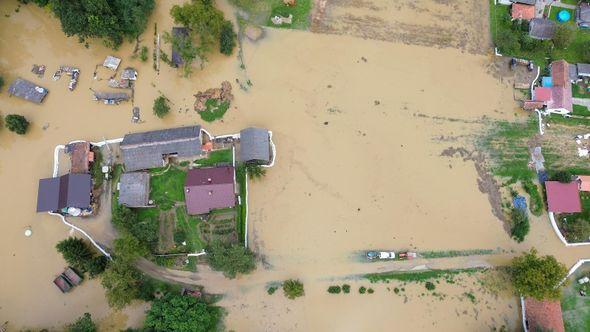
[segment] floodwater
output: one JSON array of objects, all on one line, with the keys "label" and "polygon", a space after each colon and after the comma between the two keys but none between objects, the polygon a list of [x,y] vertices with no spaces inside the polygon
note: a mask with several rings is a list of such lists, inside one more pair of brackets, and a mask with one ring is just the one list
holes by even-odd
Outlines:
[{"label": "floodwater", "polygon": [[[9,321],[11,327],[59,327],[88,311],[101,322],[104,331],[140,324],[145,306],[138,304],[120,313],[111,313],[98,280],[86,282],[68,295],[61,294],[51,281],[66,265],[53,247],[70,232],[57,218],[35,212],[38,178],[51,176],[53,147],[75,139],[99,140],[120,137],[126,133],[202,122],[192,108],[194,94],[227,80],[234,85],[235,101],[222,121],[204,126],[212,134],[234,133],[247,126],[263,126],[273,131],[278,150],[276,164],[262,181],[250,183],[249,243],[264,262],[253,275],[229,281],[207,271],[186,278],[227,296],[219,303],[227,309],[226,328],[242,331],[279,330],[375,330],[393,326],[403,330],[486,330],[494,326],[518,327],[519,309],[515,296],[493,296],[475,289],[476,305],[461,297],[469,285],[440,285],[436,290],[449,295],[443,300],[421,296],[421,285],[408,286],[409,301],[387,290],[388,284],[373,285],[376,294],[360,296],[355,290],[363,281],[350,280],[354,294],[337,297],[326,292],[327,287],[352,275],[398,268],[392,264],[360,264],[357,252],[372,248],[432,250],[501,248],[506,254],[483,263],[504,265],[512,255],[534,246],[544,254],[552,254],[569,266],[590,253],[588,248],[564,248],[553,232],[546,217],[532,219],[530,236],[520,246],[510,239],[493,213],[487,196],[478,189],[478,175],[472,162],[440,155],[447,147],[473,148],[474,135],[483,129],[484,118],[514,119],[517,108],[510,85],[492,75],[489,56],[462,52],[453,48],[439,48],[327,34],[267,29],[265,38],[257,43],[244,42],[245,71],[235,56],[211,55],[208,65],[188,79],[163,63],[159,75],[153,70],[151,60],[144,64],[131,58],[133,42],[114,52],[93,41],[87,49],[74,38],[65,37],[54,18],[33,5],[18,7],[16,1],[0,2],[0,70],[7,84],[19,75],[51,90],[43,105],[34,105],[0,92],[0,114],[23,113],[32,123],[31,131],[23,138],[0,128],[0,212],[0,261],[3,281],[0,285],[0,321]],[[94,69],[109,53],[121,57],[124,66],[132,66],[140,71],[133,104],[141,109],[142,124],[131,123],[131,102],[109,107],[92,101],[90,89],[107,90],[105,81],[91,80]],[[291,277],[305,281],[306,297],[289,302],[279,292],[271,297],[266,294],[265,284]],[[160,2],[141,41],[151,49],[155,22],[160,32],[173,26],[167,11],[176,1]],[[81,68],[80,84],[74,92],[67,91],[67,78],[52,82],[51,75],[58,65],[72,65]],[[162,121],[151,113],[152,102],[160,93],[171,99],[173,112]],[[47,64],[46,76],[40,80],[30,72],[32,64]],[[449,261],[451,267],[475,265],[478,260],[469,258]],[[248,91],[240,91],[235,79],[254,83]],[[33,236],[27,239],[22,233],[27,225],[33,228]],[[445,263],[426,262],[430,266],[445,267]],[[231,8],[222,2],[222,7],[228,14]]]}]

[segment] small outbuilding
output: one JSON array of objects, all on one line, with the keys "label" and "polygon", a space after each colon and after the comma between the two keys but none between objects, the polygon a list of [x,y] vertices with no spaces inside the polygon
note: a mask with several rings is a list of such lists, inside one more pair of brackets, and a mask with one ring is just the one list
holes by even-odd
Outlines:
[{"label": "small outbuilding", "polygon": [[241,130],[240,135],[239,159],[243,162],[250,162],[262,164],[268,164],[271,160],[271,153],[270,136],[267,129],[251,127]]},{"label": "small outbuilding", "polygon": [[37,206],[37,212],[58,211],[67,208],[75,208],[84,210],[90,208],[91,200],[92,182],[90,174],[67,174],[60,177],[41,179],[39,183]]},{"label": "small outbuilding", "polygon": [[579,64],[576,64],[577,70],[577,76],[581,78],[590,77],[590,64],[581,63],[577,63]]},{"label": "small outbuilding", "polygon": [[234,207],[236,203],[236,196],[234,182],[234,168],[230,166],[214,167],[192,169],[188,171],[185,183],[185,197],[187,213],[191,215],[197,215],[209,213],[212,210],[217,209]]},{"label": "small outbuilding", "polygon": [[66,145],[66,153],[70,154],[71,164],[70,173],[88,173],[90,164],[94,159],[94,153],[90,149],[90,142],[77,142]]},{"label": "small outbuilding", "polygon": [[586,2],[582,1],[581,1],[577,7],[575,12],[576,22],[580,28],[590,28],[590,4]]},{"label": "small outbuilding", "polygon": [[47,89],[27,80],[21,78],[17,78],[8,88],[8,92],[11,97],[13,95],[18,97],[37,104],[40,104],[48,93]]},{"label": "small outbuilding", "polygon": [[536,4],[536,0],[511,0],[513,3],[518,4],[534,5]]},{"label": "small outbuilding", "polygon": [[98,101],[104,101],[106,105],[107,104],[113,104],[118,103],[122,101],[126,101],[130,99],[130,97],[127,93],[119,92],[94,92],[94,99]]},{"label": "small outbuilding", "polygon": [[533,298],[525,298],[523,304],[525,331],[544,331],[563,332],[565,331],[562,311],[560,301],[558,300],[546,300],[540,301]]},{"label": "small outbuilding", "polygon": [[120,178],[119,187],[119,199],[118,197],[119,204],[129,207],[145,207],[149,205],[150,181],[150,175],[146,172],[131,172],[129,173],[123,173]]},{"label": "small outbuilding", "polygon": [[103,66],[112,70],[115,71],[117,70],[121,62],[121,59],[113,56],[111,56],[110,55],[106,57],[103,63]]},{"label": "small outbuilding", "polygon": [[590,176],[586,175],[580,175],[576,177],[576,179],[579,185],[579,190],[582,191],[586,192],[590,192]]},{"label": "small outbuilding", "polygon": [[579,194],[579,186],[577,182],[563,183],[556,181],[547,181],[545,182],[547,197],[548,211],[556,213],[577,213],[582,211],[581,201]]},{"label": "small outbuilding", "polygon": [[545,40],[552,39],[556,26],[555,22],[551,20],[542,18],[532,18],[529,24],[529,37],[536,39]]}]

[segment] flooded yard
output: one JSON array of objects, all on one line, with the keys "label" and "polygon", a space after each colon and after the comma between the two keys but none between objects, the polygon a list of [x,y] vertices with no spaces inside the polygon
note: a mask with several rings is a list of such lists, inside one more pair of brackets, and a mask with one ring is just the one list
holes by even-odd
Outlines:
[{"label": "flooded yard", "polygon": [[[588,250],[563,247],[552,231],[546,216],[532,219],[530,236],[522,245],[512,241],[493,212],[486,193],[480,191],[480,177],[472,161],[440,155],[451,146],[474,150],[474,140],[490,119],[514,120],[517,107],[510,84],[491,75],[489,58],[457,39],[449,45],[466,49],[438,48],[438,42],[421,42],[417,45],[343,35],[268,29],[264,39],[255,43],[244,41],[244,71],[235,56],[212,55],[204,70],[196,70],[190,79],[163,63],[159,75],[146,63],[130,58],[135,44],[125,43],[117,52],[105,48],[96,40],[88,48],[63,34],[57,20],[33,5],[17,7],[17,1],[0,2],[0,72],[8,83],[20,76],[50,89],[43,105],[34,105],[0,92],[0,114],[24,114],[33,124],[27,136],[19,136],[0,128],[0,209],[2,213],[0,247],[3,281],[0,285],[0,322],[9,321],[9,327],[59,327],[90,311],[106,330],[140,324],[145,307],[139,304],[120,313],[111,313],[98,280],[90,280],[65,296],[50,282],[66,265],[53,246],[71,233],[57,218],[35,212],[38,179],[52,176],[53,147],[77,139],[100,140],[121,137],[126,133],[201,123],[212,134],[236,133],[244,127],[257,126],[271,129],[277,149],[276,164],[262,180],[249,182],[249,244],[263,262],[253,274],[230,281],[199,266],[199,273],[182,272],[187,281],[204,284],[209,291],[226,294],[220,303],[229,312],[224,322],[228,330],[376,330],[388,326],[421,330],[488,330],[493,327],[518,328],[520,311],[516,298],[504,292],[494,295],[479,288],[473,276],[465,276],[462,284],[440,284],[438,291],[448,295],[443,300],[423,293],[423,284],[407,285],[407,299],[393,292],[394,285],[369,283],[354,276],[396,268],[392,264],[359,262],[353,255],[368,249],[460,250],[501,248],[504,254],[492,259],[455,259],[450,267],[506,264],[511,255],[535,245],[543,255],[550,253],[569,266]],[[122,67],[131,66],[139,70],[133,101],[108,106],[92,100],[91,88],[106,87],[106,81],[91,80],[95,67],[110,53],[123,59]],[[194,93],[218,86],[226,80],[233,83],[235,99],[222,120],[206,125],[193,109]],[[78,87],[70,93],[64,80],[53,81],[50,74],[40,79],[30,72],[33,64],[46,64],[49,74],[62,65],[76,66],[81,72]],[[279,292],[271,297],[266,292],[267,283],[296,277],[305,282],[306,296],[291,302]],[[159,2],[139,43],[152,47],[153,25],[157,22],[159,31],[171,30],[172,24],[168,11],[176,1]],[[163,93],[171,102],[171,114],[161,120],[152,113],[153,100]],[[350,276],[353,291],[347,297],[327,294],[326,287]],[[131,122],[133,106],[141,108],[141,123]],[[359,295],[357,289],[363,285],[376,289],[374,294]],[[239,88],[236,79],[253,83],[247,91]],[[27,239],[23,234],[25,227],[31,226],[34,235]],[[476,19],[480,11],[469,11],[468,23]],[[447,269],[445,263],[428,262],[429,266]],[[232,13],[228,3],[221,2],[222,10]],[[464,294],[471,292],[478,301],[474,302]],[[423,9],[412,14],[421,17]]]}]

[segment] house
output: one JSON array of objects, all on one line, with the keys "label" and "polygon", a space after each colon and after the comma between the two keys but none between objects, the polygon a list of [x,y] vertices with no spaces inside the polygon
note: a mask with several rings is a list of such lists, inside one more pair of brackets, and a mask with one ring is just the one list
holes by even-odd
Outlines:
[{"label": "house", "polygon": [[90,149],[90,142],[75,142],[67,145],[65,151],[66,153],[70,154],[71,164],[70,173],[88,173],[89,171],[90,162],[94,161],[94,153]]},{"label": "house", "polygon": [[517,19],[528,20],[535,18],[535,6],[533,5],[524,4],[520,3],[514,3],[512,6],[511,11],[511,15],[513,20]]},{"label": "house", "polygon": [[531,38],[543,40],[552,39],[555,29],[556,25],[552,20],[541,18],[532,18],[529,24],[529,35]]},{"label": "house", "polygon": [[[536,87],[533,92],[533,98],[532,102],[542,102],[545,106],[547,113],[566,114],[571,113],[573,109],[571,81],[570,76],[570,65],[564,60],[553,61],[551,65],[551,80],[543,78],[543,87]],[[529,107],[533,104],[529,103]]]},{"label": "house", "polygon": [[201,127],[197,126],[184,127],[129,134],[125,135],[123,140],[120,145],[121,152],[126,171],[134,171],[165,166],[171,158],[184,159],[188,159],[200,157],[202,152]]},{"label": "house", "polygon": [[48,93],[48,91],[46,88],[39,86],[32,82],[20,78],[15,79],[8,88],[9,97],[13,95],[31,102],[38,104],[40,104]]},{"label": "house", "polygon": [[[173,27],[172,30],[172,34],[174,38],[188,38],[189,34],[188,28],[184,27]],[[184,61],[181,56],[177,49],[174,47],[172,47],[171,60],[174,66],[178,67],[184,64]]]},{"label": "house", "polygon": [[37,212],[58,211],[68,208],[73,208],[85,210],[90,208],[91,200],[92,182],[90,174],[67,174],[60,177],[41,179],[39,183],[37,206]]},{"label": "house", "polygon": [[580,191],[589,192],[590,192],[590,176],[586,175],[580,175],[576,177],[577,183],[578,181],[579,189]]},{"label": "house", "polygon": [[524,322],[525,327],[524,328],[525,332],[529,331],[533,332],[540,331],[564,332],[565,330],[560,301],[558,300],[546,300],[540,301],[533,298],[525,298],[523,302]]},{"label": "house", "polygon": [[556,181],[545,181],[548,209],[549,212],[560,213],[575,213],[583,211],[582,210],[579,192],[578,182],[563,183]]},{"label": "house", "polygon": [[104,101],[105,103],[106,104],[117,103],[121,101],[125,101],[130,99],[129,95],[127,93],[117,92],[96,92],[95,90],[94,95],[94,99],[98,101]]},{"label": "house", "polygon": [[130,172],[130,173],[122,173],[119,181],[119,195],[118,200],[120,205],[136,208],[139,207],[145,207],[149,205],[150,181],[150,175],[146,172]]},{"label": "house", "polygon": [[188,171],[185,183],[185,196],[186,206],[188,214],[193,215],[205,214],[215,209],[228,208],[234,207],[236,203],[236,199],[234,181],[234,168],[230,166],[218,167],[192,169]]},{"label": "house", "polygon": [[242,130],[240,133],[240,141],[239,160],[245,162],[251,162],[263,164],[267,164],[271,162],[270,142],[270,138],[268,130],[260,128],[251,127]]},{"label": "house", "polygon": [[575,15],[576,19],[576,22],[580,28],[590,28],[590,4],[586,2],[580,2],[576,9]]},{"label": "house", "polygon": [[117,70],[121,62],[121,59],[109,55],[109,56],[106,57],[104,61],[103,66],[112,70],[115,71]]}]

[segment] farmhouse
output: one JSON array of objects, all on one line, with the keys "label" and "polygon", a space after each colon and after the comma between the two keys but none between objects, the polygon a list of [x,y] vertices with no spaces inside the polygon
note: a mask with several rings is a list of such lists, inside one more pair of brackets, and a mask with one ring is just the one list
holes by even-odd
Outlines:
[{"label": "farmhouse", "polygon": [[185,187],[185,196],[186,206],[188,214],[193,215],[205,214],[215,209],[235,207],[236,199],[234,181],[234,168],[230,166],[221,167],[201,168],[189,170],[186,178]]},{"label": "farmhouse", "polygon": [[119,187],[119,199],[118,197],[119,204],[129,207],[145,207],[149,205],[150,177],[147,172],[132,172],[128,173],[123,173],[120,178]]},{"label": "farmhouse", "polygon": [[534,18],[530,21],[529,28],[529,35],[531,38],[543,40],[552,39],[555,29],[556,25],[552,20],[540,18]]},{"label": "farmhouse", "polygon": [[30,101],[37,104],[40,104],[48,93],[48,91],[46,88],[39,86],[32,82],[25,80],[21,78],[17,78],[16,80],[12,82],[8,89],[8,92],[10,96],[14,95],[25,100]]},{"label": "farmhouse", "polygon": [[535,87],[534,92],[533,101],[542,102],[545,106],[547,112],[561,114],[566,114],[571,113],[573,109],[571,84],[570,75],[570,65],[564,60],[553,61],[551,65],[551,75],[550,79],[544,78],[542,87]]},{"label": "farmhouse", "polygon": [[581,212],[582,210],[578,184],[577,182],[561,183],[557,181],[547,181],[545,182],[547,197],[548,211],[556,213],[574,213]]},{"label": "farmhouse", "polygon": [[67,174],[60,177],[41,179],[39,183],[37,206],[37,212],[57,211],[72,208],[85,210],[90,208],[91,202],[91,197],[92,183],[90,174]]},{"label": "farmhouse", "polygon": [[202,152],[201,127],[197,126],[183,127],[139,133],[127,134],[124,138],[120,145],[122,156],[126,171],[134,171],[165,166],[172,159],[187,159],[200,157]]}]

